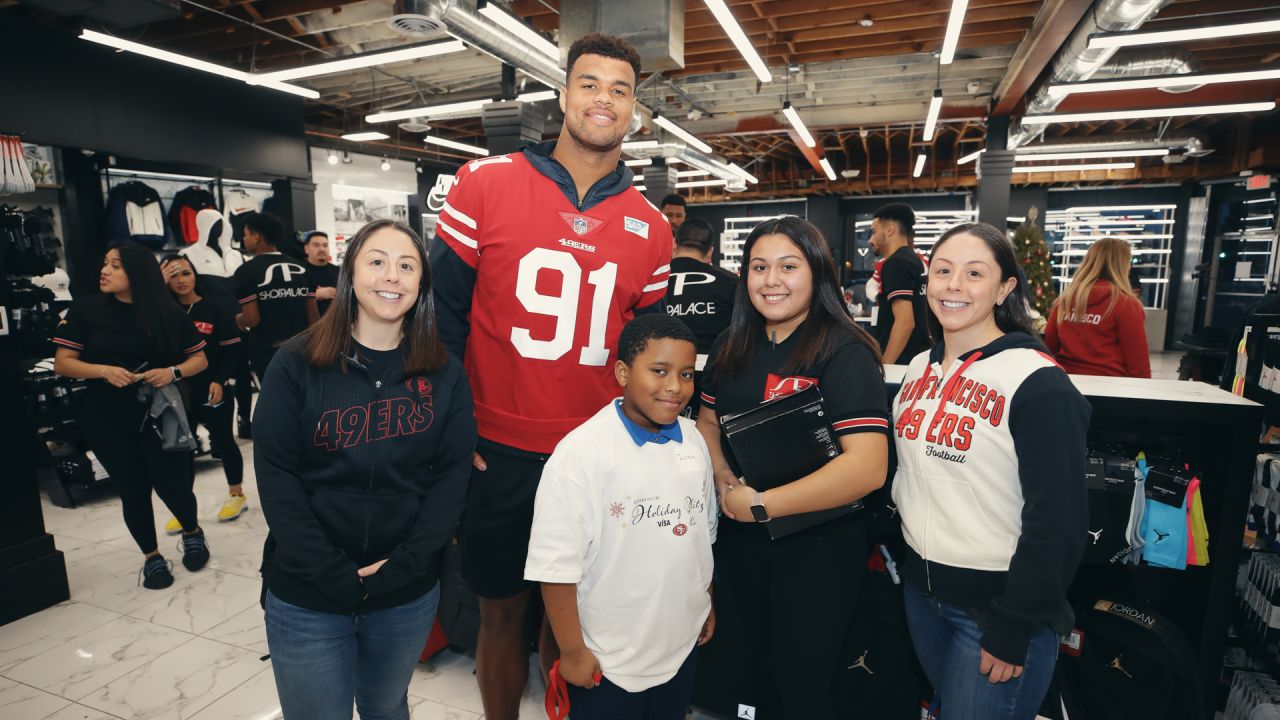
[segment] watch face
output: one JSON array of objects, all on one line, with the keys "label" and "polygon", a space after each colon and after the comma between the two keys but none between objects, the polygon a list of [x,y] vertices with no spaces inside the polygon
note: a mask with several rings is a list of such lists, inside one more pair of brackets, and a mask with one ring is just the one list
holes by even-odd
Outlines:
[{"label": "watch face", "polygon": [[762,505],[751,505],[751,511],[754,519],[758,522],[764,522],[770,519],[765,509]]}]

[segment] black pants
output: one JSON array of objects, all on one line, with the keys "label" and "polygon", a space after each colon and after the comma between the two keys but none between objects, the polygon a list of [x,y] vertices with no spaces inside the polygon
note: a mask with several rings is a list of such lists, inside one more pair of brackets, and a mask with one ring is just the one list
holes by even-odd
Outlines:
[{"label": "black pants", "polygon": [[193,531],[198,528],[196,499],[193,490],[194,476],[191,451],[166,451],[161,448],[161,440],[149,423],[138,428],[142,415],[140,409],[137,414],[129,417],[88,417],[83,423],[89,446],[100,460],[116,487],[122,502],[125,523],[142,553],[149,553],[158,549],[151,495],[153,488],[186,531]]},{"label": "black pants", "polygon": [[836,713],[833,701],[833,682],[849,626],[859,598],[866,570],[869,541],[865,520],[844,518],[778,541],[771,541],[763,528],[752,526],[724,527],[735,522],[724,518],[719,536],[733,600],[747,628],[760,679],[774,685],[785,720],[834,720]]},{"label": "black pants", "polygon": [[692,695],[695,682],[696,648],[684,661],[674,677],[662,684],[639,692],[629,692],[614,684],[606,676],[596,688],[586,689],[572,685],[567,686],[572,720],[684,720]]},{"label": "black pants", "polygon": [[237,373],[235,380],[234,396],[236,412],[242,425],[250,423],[254,382],[248,362],[244,362]]},{"label": "black pants", "polygon": [[224,394],[222,403],[217,407],[211,407],[205,404],[208,397],[208,385],[192,387],[191,400],[188,406],[188,421],[194,434],[197,423],[203,423],[209,431],[212,451],[218,455],[223,465],[228,485],[237,485],[242,482],[244,464],[242,455],[233,435],[232,420],[234,403],[228,392]]}]

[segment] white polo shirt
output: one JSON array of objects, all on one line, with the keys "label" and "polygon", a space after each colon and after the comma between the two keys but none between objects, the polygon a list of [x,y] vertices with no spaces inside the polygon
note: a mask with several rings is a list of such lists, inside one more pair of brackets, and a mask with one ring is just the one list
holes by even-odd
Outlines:
[{"label": "white polo shirt", "polygon": [[596,656],[607,679],[629,692],[639,692],[670,681],[693,648],[712,606],[707,590],[711,582],[718,511],[708,451],[692,420],[678,419],[681,441],[637,443],[620,417],[615,400],[569,434],[558,445],[545,466],[538,489],[525,573],[527,581],[576,584],[579,618],[586,647]]}]

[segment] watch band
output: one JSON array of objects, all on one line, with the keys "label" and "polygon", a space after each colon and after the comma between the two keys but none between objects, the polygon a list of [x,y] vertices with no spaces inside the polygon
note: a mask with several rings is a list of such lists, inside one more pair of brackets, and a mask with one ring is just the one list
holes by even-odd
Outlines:
[{"label": "watch band", "polygon": [[771,519],[763,502],[763,493],[757,491],[753,497],[751,507],[751,513],[756,522],[766,523]]}]

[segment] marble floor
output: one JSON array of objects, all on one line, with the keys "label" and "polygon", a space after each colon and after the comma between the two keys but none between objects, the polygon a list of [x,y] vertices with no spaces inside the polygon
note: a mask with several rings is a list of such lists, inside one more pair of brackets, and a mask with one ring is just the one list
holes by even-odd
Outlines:
[{"label": "marble floor", "polygon": [[[173,587],[156,592],[138,585],[141,556],[126,530],[115,494],[107,493],[72,510],[44,503],[45,525],[66,557],[71,600],[0,628],[0,719],[15,720],[270,720],[281,717],[259,604],[260,580],[257,574],[266,527],[256,503],[250,443],[243,442],[250,509],[234,522],[218,523],[215,516],[227,489],[219,462],[197,460],[196,491],[212,554],[208,567],[194,574],[182,567],[176,538],[160,537],[161,551],[175,563]],[[409,690],[412,720],[477,720],[483,716],[472,658],[446,650],[416,668]],[[544,718],[541,682],[534,671],[521,708],[521,718]],[[158,499],[154,503],[158,533],[170,516]]]}]

